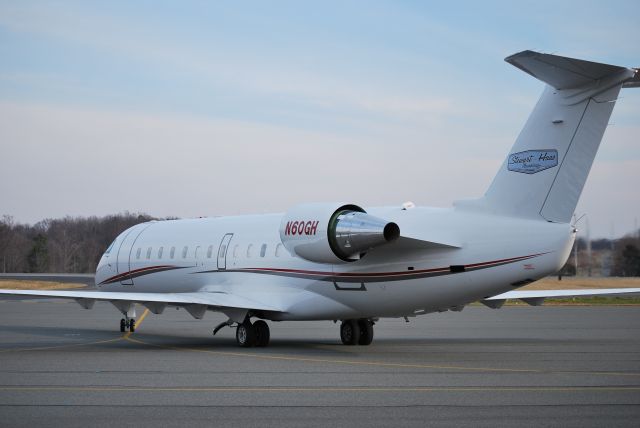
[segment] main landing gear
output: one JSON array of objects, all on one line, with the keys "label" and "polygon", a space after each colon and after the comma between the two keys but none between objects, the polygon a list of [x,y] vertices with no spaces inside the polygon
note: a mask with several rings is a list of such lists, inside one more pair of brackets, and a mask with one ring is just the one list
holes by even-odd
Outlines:
[{"label": "main landing gear", "polygon": [[341,324],[340,331],[340,335],[343,345],[371,345],[373,338],[373,321],[366,319],[352,319],[350,320],[344,320]]},{"label": "main landing gear", "polygon": [[[236,330],[236,341],[239,346],[247,348],[250,347],[264,347],[268,346],[270,338],[270,332],[268,324],[262,320],[251,323],[250,319],[246,317],[245,321],[237,325]],[[342,343],[346,345],[371,345],[374,334],[373,328],[374,322],[369,319],[352,319],[341,322],[340,333]],[[232,325],[231,320],[220,325],[214,330],[214,334],[222,327]]]},{"label": "main landing gear", "polygon": [[236,340],[238,345],[242,347],[251,347],[255,346],[260,347],[264,347],[268,346],[270,338],[270,331],[267,323],[263,320],[259,320],[253,323],[247,318],[243,323],[239,324],[236,329]]},{"label": "main landing gear", "polygon": [[128,329],[132,334],[135,330],[135,319],[131,318],[122,318],[120,321],[120,331],[125,333]]}]

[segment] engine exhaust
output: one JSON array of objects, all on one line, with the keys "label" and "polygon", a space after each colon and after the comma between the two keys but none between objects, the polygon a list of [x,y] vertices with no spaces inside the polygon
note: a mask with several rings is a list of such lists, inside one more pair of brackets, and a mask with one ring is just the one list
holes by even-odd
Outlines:
[{"label": "engine exhaust", "polygon": [[394,241],[400,237],[400,230],[397,224],[392,222],[388,222],[363,212],[344,210],[334,214],[330,222],[328,232],[329,241],[331,248],[335,254],[343,260],[347,261],[351,261],[359,259],[369,250],[375,247]]}]

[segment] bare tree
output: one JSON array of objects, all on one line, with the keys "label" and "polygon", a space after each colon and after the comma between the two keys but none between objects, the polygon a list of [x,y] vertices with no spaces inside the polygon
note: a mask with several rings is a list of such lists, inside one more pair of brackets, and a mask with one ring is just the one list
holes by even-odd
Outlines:
[{"label": "bare tree", "polygon": [[12,217],[4,215],[0,221],[0,267],[3,272],[46,272],[69,273],[89,273],[94,272],[101,255],[108,246],[120,233],[133,225],[154,219],[146,214],[134,214],[126,213],[102,217],[47,219],[32,226],[15,223]]}]

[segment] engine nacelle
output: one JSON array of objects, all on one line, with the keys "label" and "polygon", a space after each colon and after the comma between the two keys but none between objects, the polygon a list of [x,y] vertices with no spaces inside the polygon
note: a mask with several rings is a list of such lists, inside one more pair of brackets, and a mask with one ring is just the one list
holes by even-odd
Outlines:
[{"label": "engine nacelle", "polygon": [[396,240],[400,235],[399,227],[395,223],[386,221],[368,214],[360,207],[350,204],[303,204],[293,208],[284,215],[280,227],[280,235],[282,243],[290,253],[310,261],[322,263],[335,263],[355,261],[363,257],[366,252],[372,248]]}]

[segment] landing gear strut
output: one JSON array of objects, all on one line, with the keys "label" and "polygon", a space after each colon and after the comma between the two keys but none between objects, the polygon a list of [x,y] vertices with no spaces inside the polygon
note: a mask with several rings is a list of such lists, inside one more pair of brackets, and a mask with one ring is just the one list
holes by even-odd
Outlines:
[{"label": "landing gear strut", "polygon": [[373,338],[373,321],[366,319],[352,319],[350,320],[344,320],[341,325],[340,330],[340,335],[343,345],[371,345]]},{"label": "landing gear strut", "polygon": [[127,331],[127,328],[132,334],[135,330],[135,319],[131,318],[132,319],[126,318],[122,318],[120,321],[120,331],[123,332]]},{"label": "landing gear strut", "polygon": [[268,346],[270,338],[270,331],[267,323],[263,320],[259,320],[252,324],[248,317],[243,323],[239,324],[236,329],[236,340],[238,345],[242,347],[254,347],[252,346],[264,347]]}]

